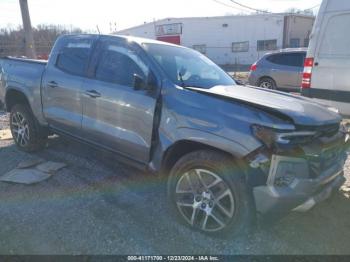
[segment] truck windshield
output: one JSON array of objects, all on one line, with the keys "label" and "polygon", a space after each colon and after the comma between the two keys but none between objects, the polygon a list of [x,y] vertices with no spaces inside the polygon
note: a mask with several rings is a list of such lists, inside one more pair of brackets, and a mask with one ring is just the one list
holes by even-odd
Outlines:
[{"label": "truck windshield", "polygon": [[145,50],[156,60],[165,72],[172,82],[179,86],[186,87],[196,87],[208,89],[220,85],[229,86],[236,85],[235,81],[224,71],[207,57],[193,50],[185,48],[168,45],[156,44],[150,44],[148,43],[144,45]]}]

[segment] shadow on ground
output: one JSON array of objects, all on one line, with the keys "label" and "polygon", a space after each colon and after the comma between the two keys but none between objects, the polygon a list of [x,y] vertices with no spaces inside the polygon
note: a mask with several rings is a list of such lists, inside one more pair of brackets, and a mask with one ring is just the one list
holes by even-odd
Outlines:
[{"label": "shadow on ground", "polygon": [[[144,174],[118,162],[112,155],[72,141],[57,137],[50,139],[49,147],[35,155],[48,160],[64,162],[69,165],[50,179],[39,184],[29,186],[14,184],[0,183],[1,210],[0,215],[0,254],[159,254],[309,254],[350,254],[350,200],[346,194],[340,192],[308,213],[302,214],[294,213],[269,228],[259,229],[251,235],[243,236],[239,239],[216,239],[190,230],[174,221],[168,211],[164,190],[164,182],[149,174]],[[0,143],[0,175],[4,174],[16,166],[20,162],[30,157],[28,154],[18,151],[12,142]]]}]

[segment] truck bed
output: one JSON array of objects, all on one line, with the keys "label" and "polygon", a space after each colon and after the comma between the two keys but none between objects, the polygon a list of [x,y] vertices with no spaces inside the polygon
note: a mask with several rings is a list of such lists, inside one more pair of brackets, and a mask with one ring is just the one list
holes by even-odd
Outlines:
[{"label": "truck bed", "polygon": [[46,66],[47,61],[41,60],[25,59],[21,58],[6,57],[0,59],[0,101],[5,104],[5,97],[6,89],[10,88],[16,90],[20,90],[30,98],[29,102],[34,104],[38,107],[40,106],[39,102],[41,101],[40,96],[40,89],[42,76]]},{"label": "truck bed", "polygon": [[8,56],[9,57],[1,57],[0,60],[11,61],[23,62],[27,63],[31,63],[42,64],[46,65],[47,64],[47,60],[30,59],[26,58],[20,58]]}]

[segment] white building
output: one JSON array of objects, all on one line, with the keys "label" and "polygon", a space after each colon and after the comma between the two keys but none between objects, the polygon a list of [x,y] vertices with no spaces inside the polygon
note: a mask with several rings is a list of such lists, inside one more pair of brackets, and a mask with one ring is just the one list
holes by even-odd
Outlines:
[{"label": "white building", "polygon": [[283,48],[294,47],[304,47],[308,45],[309,37],[314,21],[314,17],[310,16],[293,14],[258,14],[256,15],[248,15],[212,17],[170,18],[164,19],[134,27],[117,32],[117,34],[135,36],[155,39],[178,44],[195,49],[205,54],[215,62],[221,65],[248,65],[254,62],[267,52]]}]

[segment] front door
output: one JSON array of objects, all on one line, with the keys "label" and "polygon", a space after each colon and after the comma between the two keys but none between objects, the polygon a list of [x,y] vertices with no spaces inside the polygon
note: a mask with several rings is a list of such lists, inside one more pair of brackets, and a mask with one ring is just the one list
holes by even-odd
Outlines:
[{"label": "front door", "polygon": [[134,73],[146,80],[150,72],[150,67],[145,57],[141,48],[128,42],[123,39],[118,39],[102,38],[98,46],[98,51],[93,59],[94,63],[91,78],[84,81],[83,110],[83,114],[82,127],[85,138],[96,144],[100,145],[118,152],[125,156],[143,163],[148,162],[151,147],[153,126],[153,121],[156,102],[155,98],[149,91],[143,90],[135,90],[133,86]]}]

